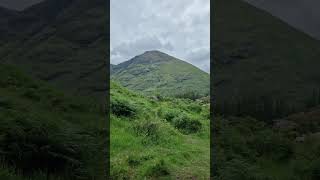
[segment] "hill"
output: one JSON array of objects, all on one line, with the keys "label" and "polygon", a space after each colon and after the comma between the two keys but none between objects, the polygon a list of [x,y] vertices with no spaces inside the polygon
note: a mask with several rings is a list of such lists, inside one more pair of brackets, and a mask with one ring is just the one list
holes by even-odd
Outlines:
[{"label": "hill", "polygon": [[12,66],[0,64],[0,95],[0,160],[0,179],[90,179],[105,179],[106,173],[106,138],[107,134],[105,118],[103,107],[98,106],[96,102],[76,96],[70,97],[56,90],[46,83],[42,81],[36,80],[18,70]]},{"label": "hill", "polygon": [[32,6],[22,11],[10,11],[10,18],[3,20],[0,19],[1,27],[7,27],[0,30],[4,33],[0,46],[0,62],[17,66],[35,77],[48,82],[64,90],[81,95],[88,95],[101,98],[105,93],[107,89],[106,70],[107,65],[105,59],[108,55],[107,30],[106,30],[108,23],[106,11],[107,5],[104,0],[95,0],[91,1],[81,0],[47,0]]},{"label": "hill", "polygon": [[219,179],[280,179],[284,180],[295,179],[319,179],[319,173],[319,117],[319,103],[320,73],[316,70],[319,65],[320,46],[319,42],[308,35],[296,29],[272,15],[241,0],[215,0],[213,5],[215,9],[214,24],[215,29],[214,36],[214,50],[213,71],[215,76],[214,81],[211,85],[213,89],[215,103],[214,142],[213,149],[215,156],[213,171],[214,178]]},{"label": "hill", "polygon": [[171,98],[159,96],[155,98],[149,98],[131,91],[121,86],[115,82],[111,82],[111,133],[110,137],[111,143],[111,179],[151,179],[172,178],[187,179],[191,178],[202,179],[209,179],[210,171],[210,121],[209,104],[205,102]]},{"label": "hill", "polygon": [[318,22],[320,15],[318,8],[320,6],[320,2],[316,0],[306,0],[302,1],[298,0],[264,0],[260,1],[252,0],[245,0],[259,8],[263,9],[269,12],[273,15],[281,19],[289,24],[294,27],[304,32],[317,39],[320,39],[320,35],[319,30],[320,30],[320,26]]},{"label": "hill", "polygon": [[159,51],[148,51],[146,52],[118,65],[113,65],[111,78],[127,88],[139,92],[150,95],[151,94],[159,94],[163,95],[174,96],[183,94],[194,93],[200,96],[205,96],[209,95],[209,90],[210,84],[209,74],[184,61],[180,60]]},{"label": "hill", "polygon": [[[220,113],[243,114],[251,115],[260,118],[271,119],[276,117],[288,115],[293,112],[304,110],[307,105],[308,100],[313,98],[313,94],[319,90],[320,78],[320,74],[318,70],[320,63],[319,59],[320,55],[320,42],[301,32],[268,13],[240,0],[216,0],[213,4],[215,8],[215,14],[213,19],[215,28],[214,35],[214,50],[213,70],[215,77],[212,85],[214,90],[216,103],[216,108]],[[276,112],[271,112],[273,108]]]}]

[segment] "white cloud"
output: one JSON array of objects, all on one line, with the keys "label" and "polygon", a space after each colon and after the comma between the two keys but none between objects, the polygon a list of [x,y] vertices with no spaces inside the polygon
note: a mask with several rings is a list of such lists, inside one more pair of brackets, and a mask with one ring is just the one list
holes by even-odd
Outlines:
[{"label": "white cloud", "polygon": [[159,50],[191,63],[205,71],[209,71],[210,62],[209,57],[210,47],[210,0],[134,0],[111,0],[111,63],[116,64],[127,60],[148,50]]}]

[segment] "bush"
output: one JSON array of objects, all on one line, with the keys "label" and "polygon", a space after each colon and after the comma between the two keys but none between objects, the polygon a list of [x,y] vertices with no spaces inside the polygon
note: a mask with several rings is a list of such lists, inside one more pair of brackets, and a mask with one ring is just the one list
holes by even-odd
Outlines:
[{"label": "bush", "polygon": [[163,160],[161,160],[154,165],[149,168],[146,173],[147,175],[148,176],[156,178],[158,178],[162,176],[166,176],[170,174],[169,169]]},{"label": "bush", "polygon": [[154,142],[158,142],[157,141],[159,137],[159,126],[158,124],[154,122],[147,121],[145,122],[139,123],[139,124],[135,126],[135,130],[138,135],[141,135],[148,138]]},{"label": "bush", "polygon": [[111,112],[117,116],[131,117],[136,115],[136,108],[134,108],[132,104],[125,100],[121,99],[111,99],[110,108],[111,108]]},{"label": "bush", "polygon": [[7,129],[7,132],[2,132],[2,138],[0,142],[1,158],[10,166],[21,169],[23,174],[31,175],[40,171],[45,172],[49,174],[63,174],[67,170],[69,170],[74,173],[76,169],[80,167],[79,157],[80,153],[76,146],[69,145],[66,143],[64,143],[60,140],[54,140],[50,138],[46,130],[42,128],[36,127],[27,127],[23,128],[17,127],[15,128]]},{"label": "bush", "polygon": [[195,119],[193,119],[188,116],[184,114],[183,114],[176,117],[173,119],[173,123],[174,127],[178,129],[182,132],[187,134],[191,133],[195,133],[199,131],[201,131],[200,130],[202,126],[201,122]]},{"label": "bush", "polygon": [[9,109],[13,107],[13,106],[12,102],[8,99],[6,98],[0,97],[0,108],[2,108]]},{"label": "bush", "polygon": [[187,91],[189,92],[183,92],[185,93],[178,94],[175,96],[176,98],[187,99],[195,100],[200,98],[203,96],[201,95],[196,92],[192,91]]},{"label": "bush", "polygon": [[171,122],[172,122],[172,120],[176,117],[178,117],[181,112],[180,112],[176,110],[168,110],[163,113],[163,117],[166,121]]}]

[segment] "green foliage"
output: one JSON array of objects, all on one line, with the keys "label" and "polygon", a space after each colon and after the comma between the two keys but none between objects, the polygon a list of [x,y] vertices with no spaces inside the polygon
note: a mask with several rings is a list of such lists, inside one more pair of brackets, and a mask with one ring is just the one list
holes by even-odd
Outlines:
[{"label": "green foliage", "polygon": [[[114,66],[112,68],[112,72],[111,76],[113,80],[118,82],[126,88],[148,95],[161,94],[161,97],[166,96],[175,97],[176,95],[182,98],[187,98],[196,99],[205,96],[209,94],[209,74],[188,63],[168,55],[159,51],[148,51],[143,54],[135,57],[130,60]],[[184,93],[180,95],[181,92],[186,92]]]},{"label": "green foliage", "polygon": [[133,105],[129,103],[129,101],[124,100],[126,99],[111,99],[110,105],[111,111],[114,114],[118,116],[131,117],[135,115],[136,114],[136,110]]},{"label": "green foliage", "polygon": [[155,123],[157,122],[149,121],[145,121],[143,122],[139,122],[138,125],[135,126],[135,130],[137,134],[144,137],[145,138],[147,138],[143,140],[147,140],[150,141],[150,139],[152,143],[156,143],[158,141],[159,137],[159,124]]},{"label": "green foliage", "polygon": [[165,110],[167,111],[163,112],[163,117],[166,121],[171,122],[172,122],[174,118],[178,117],[181,112],[176,110],[174,110],[168,109],[170,110]]},{"label": "green foliage", "polygon": [[[135,110],[135,115],[130,117],[120,116],[111,111],[111,179],[147,179],[176,178],[187,179],[192,177],[201,178],[208,178],[210,170],[209,155],[210,155],[209,126],[210,121],[206,113],[201,113],[209,110],[209,105],[204,106],[200,102],[183,99],[171,98],[164,98],[162,99],[140,95],[127,90],[114,82],[111,82],[111,102],[116,101],[120,99],[124,101],[126,105],[131,105]],[[178,124],[178,119],[183,114],[186,116],[180,119],[182,123]],[[175,121],[179,129],[175,127]]]},{"label": "green foliage", "polygon": [[277,179],[289,180],[296,179],[317,179],[319,171],[318,165],[320,152],[319,149],[318,137],[306,136],[304,141],[298,142],[294,139],[297,137],[287,136],[288,131],[295,131],[299,129],[290,129],[285,131],[271,126],[262,121],[246,117],[241,118],[237,117],[216,117],[214,133],[216,137],[214,143],[214,153],[216,157],[215,172],[215,178],[220,179],[242,179],[266,179],[270,180]]},{"label": "green foliage", "polygon": [[198,99],[204,96],[205,95],[198,94],[197,92],[193,91],[188,91],[186,92],[175,95],[177,96],[174,97],[178,98],[182,98],[194,100]]},{"label": "green foliage", "polygon": [[89,178],[104,179],[105,173],[104,169],[106,161],[103,160],[105,156],[104,152],[105,136],[105,116],[98,108],[98,104],[92,104],[84,98],[80,97],[76,97],[72,98],[57,91],[43,82],[33,79],[18,71],[13,67],[1,64],[0,67],[0,75],[5,78],[0,79],[0,92],[3,97],[0,100],[0,178],[3,179],[51,179],[84,179]]},{"label": "green foliage", "polygon": [[202,126],[201,122],[195,119],[191,118],[188,115],[182,114],[176,117],[172,120],[175,127],[183,132],[188,134],[189,133],[194,133],[198,132],[201,128]]},{"label": "green foliage", "polygon": [[169,169],[165,163],[164,160],[161,160],[157,162],[152,166],[148,168],[146,174],[151,177],[156,178],[158,178],[162,176],[166,176],[170,175]]},{"label": "green foliage", "polygon": [[317,68],[320,64],[318,60],[320,55],[319,41],[314,39],[302,32],[273,16],[240,0],[215,0],[213,4],[216,9],[214,18],[215,26],[214,36],[216,37],[213,49],[214,55],[212,72],[214,72],[214,77],[211,85],[215,95],[215,108],[218,113],[225,115],[249,115],[258,119],[269,120],[275,118],[284,117],[294,112],[300,112],[319,104],[319,84],[320,74]]}]

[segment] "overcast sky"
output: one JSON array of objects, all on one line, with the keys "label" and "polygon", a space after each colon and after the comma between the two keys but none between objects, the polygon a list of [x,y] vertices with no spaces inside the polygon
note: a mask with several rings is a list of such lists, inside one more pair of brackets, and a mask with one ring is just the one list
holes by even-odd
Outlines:
[{"label": "overcast sky", "polygon": [[22,10],[34,4],[43,1],[41,0],[0,0],[0,6],[12,9],[18,10]]},{"label": "overcast sky", "polygon": [[126,61],[137,55],[141,54],[148,50],[159,50],[173,56],[186,61],[208,72],[210,68],[210,61],[209,57],[210,51],[210,0],[111,0],[111,64],[117,64]]}]

